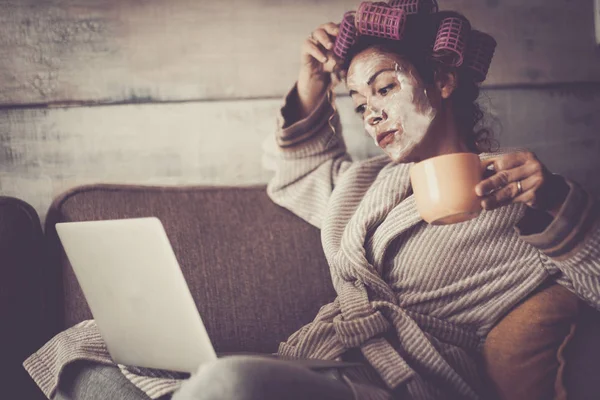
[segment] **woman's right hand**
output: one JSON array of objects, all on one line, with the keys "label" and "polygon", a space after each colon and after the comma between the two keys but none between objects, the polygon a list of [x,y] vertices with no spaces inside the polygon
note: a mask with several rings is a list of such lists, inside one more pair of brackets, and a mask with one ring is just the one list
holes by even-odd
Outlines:
[{"label": "woman's right hand", "polygon": [[334,43],[339,31],[339,26],[332,22],[318,26],[304,42],[301,49],[301,65],[297,85],[302,117],[306,117],[312,112],[327,89],[331,79],[331,73],[337,70],[338,59],[333,52]]}]

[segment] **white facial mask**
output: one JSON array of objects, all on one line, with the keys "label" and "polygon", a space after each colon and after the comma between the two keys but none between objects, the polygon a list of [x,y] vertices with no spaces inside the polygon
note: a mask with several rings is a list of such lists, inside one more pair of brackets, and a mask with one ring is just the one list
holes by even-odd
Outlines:
[{"label": "white facial mask", "polygon": [[[397,130],[392,141],[382,147],[393,161],[401,162],[422,141],[436,115],[436,110],[432,107],[423,84],[409,69],[394,63],[394,71],[382,73],[371,86],[365,86],[368,79],[384,65],[389,62],[389,56],[381,55],[373,55],[353,68],[352,80],[348,80],[349,85],[357,84],[369,89],[366,104],[366,110],[364,114],[365,128],[377,146],[377,134],[385,131]],[[381,78],[384,74],[394,74],[394,81],[397,86],[384,96],[377,93],[373,94],[371,90],[373,85],[378,91],[384,86],[379,82],[379,78],[388,83],[391,79]],[[370,124],[369,120],[377,117],[380,118],[376,124]]]},{"label": "white facial mask", "polygon": [[394,141],[385,147],[384,151],[395,161],[400,161],[418,145],[424,138],[436,114],[435,110],[430,103],[426,90],[414,75],[409,71],[407,71],[396,64],[396,76],[402,89],[388,96],[377,100],[381,101],[384,112],[387,108],[388,121],[402,126],[395,135]]}]

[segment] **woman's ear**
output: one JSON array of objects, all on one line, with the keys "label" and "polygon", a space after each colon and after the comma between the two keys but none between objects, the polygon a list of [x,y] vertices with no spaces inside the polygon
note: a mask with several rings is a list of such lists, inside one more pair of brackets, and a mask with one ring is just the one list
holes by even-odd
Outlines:
[{"label": "woman's ear", "polygon": [[441,95],[442,99],[448,99],[452,94],[458,85],[458,76],[455,70],[438,70],[435,74],[435,83],[437,88]]}]

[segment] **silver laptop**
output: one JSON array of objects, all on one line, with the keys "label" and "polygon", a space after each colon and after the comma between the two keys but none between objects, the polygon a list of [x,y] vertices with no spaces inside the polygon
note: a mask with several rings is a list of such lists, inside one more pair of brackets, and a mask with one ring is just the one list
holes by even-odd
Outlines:
[{"label": "silver laptop", "polygon": [[[146,218],[60,223],[55,224],[58,235],[84,294],[100,332],[114,361],[126,365],[194,373],[201,364],[217,359],[216,354],[194,302],[161,222],[155,217]],[[324,360],[294,360],[295,364],[314,369],[324,369],[356,366],[361,364]]]},{"label": "silver laptop", "polygon": [[58,235],[84,294],[100,332],[114,361],[120,364],[194,373],[201,364],[217,358],[215,352],[189,290],[161,222],[156,218],[131,219],[64,223],[55,224]]}]

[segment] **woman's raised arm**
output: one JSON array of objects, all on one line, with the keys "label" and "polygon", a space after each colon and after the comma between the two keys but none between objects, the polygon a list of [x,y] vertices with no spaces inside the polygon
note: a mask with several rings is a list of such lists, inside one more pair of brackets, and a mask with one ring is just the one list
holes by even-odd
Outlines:
[{"label": "woman's raised arm", "polygon": [[302,46],[300,71],[297,83],[287,96],[279,117],[279,122],[275,137],[275,151],[273,164],[275,171],[275,176],[268,185],[268,194],[274,202],[290,210],[308,222],[320,228],[329,197],[338,178],[350,165],[351,159],[346,150],[338,114],[335,110],[332,95],[331,74],[337,67],[337,61],[331,50],[338,31],[337,24],[327,23],[316,29],[305,41]]}]

